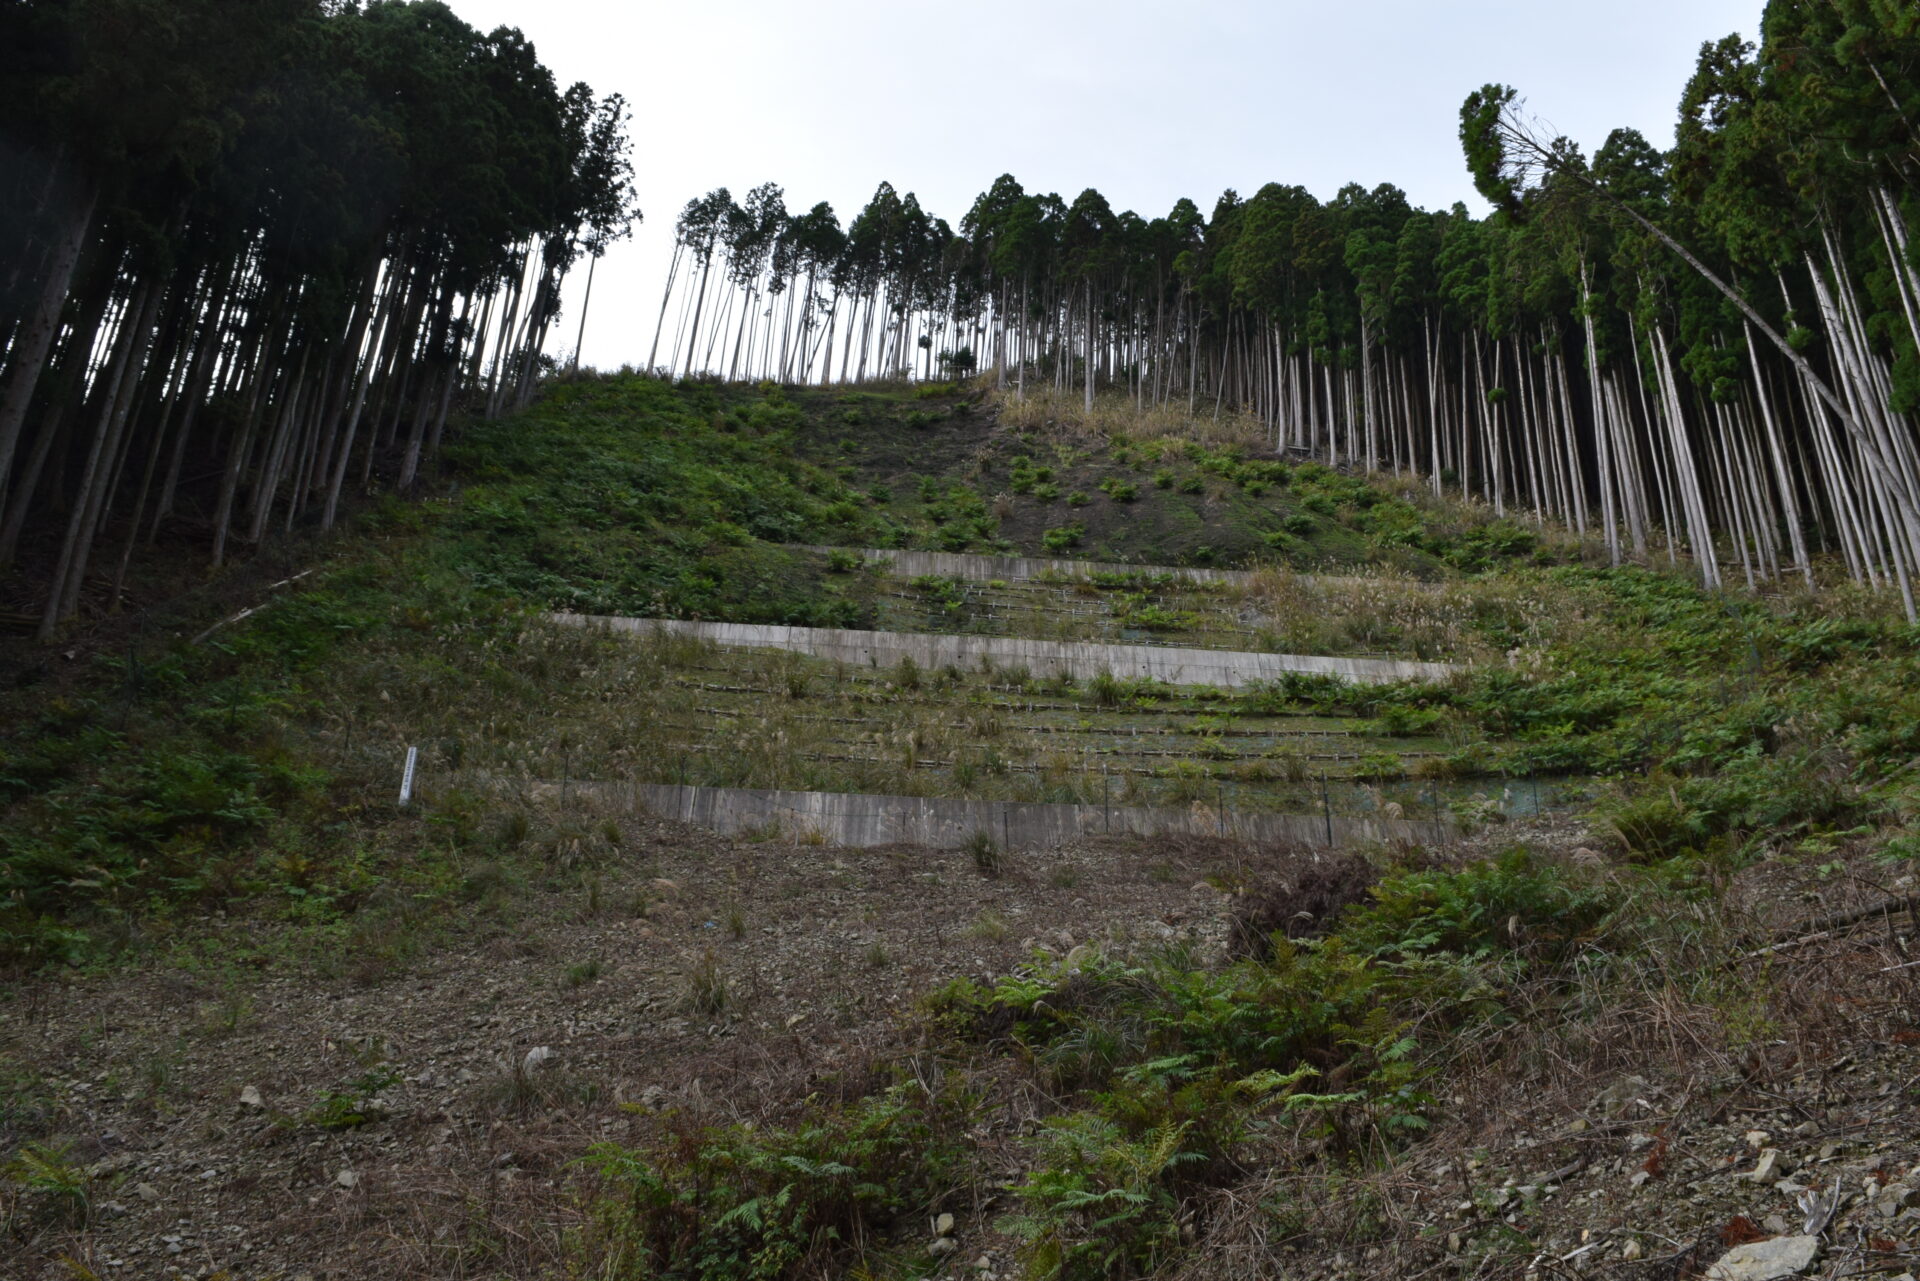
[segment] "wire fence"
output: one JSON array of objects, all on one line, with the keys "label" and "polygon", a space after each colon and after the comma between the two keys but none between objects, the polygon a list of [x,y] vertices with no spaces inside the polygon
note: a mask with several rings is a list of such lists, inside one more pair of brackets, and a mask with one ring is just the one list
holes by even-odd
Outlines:
[{"label": "wire fence", "polygon": [[[1251,585],[1258,581],[1262,571],[1236,570],[1126,562],[1107,562],[1041,557],[1018,557],[876,548],[856,549],[792,543],[791,549],[823,555],[850,554],[864,562],[884,566],[896,577],[939,575],[963,579],[1047,582],[1057,578],[1080,579],[1110,575],[1160,577],[1176,582]],[[1379,575],[1310,573],[1297,575],[1303,581],[1324,585],[1362,586],[1380,581]],[[1391,580],[1418,589],[1430,589],[1437,585],[1398,577]]]}]

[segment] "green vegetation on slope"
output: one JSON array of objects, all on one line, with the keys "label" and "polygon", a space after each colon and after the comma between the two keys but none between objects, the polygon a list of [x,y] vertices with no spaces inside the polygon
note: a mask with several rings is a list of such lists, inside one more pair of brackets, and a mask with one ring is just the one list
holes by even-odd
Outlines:
[{"label": "green vegetation on slope", "polygon": [[[1097,1277],[1166,1266],[1187,1248],[1180,1225],[1248,1168],[1359,1169],[1446,1115],[1442,1078],[1463,1034],[1499,1038],[1543,1017],[1578,1019],[1634,996],[1651,956],[1690,998],[1724,1012],[1723,1037],[1763,1037],[1770,1025],[1762,976],[1727,978],[1716,887],[1758,857],[1821,858],[1847,844],[1902,861],[1920,853],[1905,830],[1920,803],[1920,636],[1865,595],[1746,597],[1705,593],[1668,573],[1532,563],[1538,545],[1445,589],[1462,626],[1509,657],[1447,684],[1359,688],[1307,677],[1234,694],[1190,694],[1193,716],[1359,715],[1382,734],[1468,733],[1479,746],[1449,769],[1596,775],[1621,866],[1595,869],[1516,849],[1491,862],[1448,866],[1416,851],[1387,852],[1309,893],[1319,939],[1287,938],[1298,902],[1244,884],[1234,963],[1220,968],[1180,954],[1045,959],[1001,981],[945,987],[903,1029],[928,1048],[914,1080],[876,1072],[749,1130],[663,1116],[653,1139],[597,1149],[588,1164],[604,1188],[584,1251],[637,1259],[662,1276],[777,1277],[860,1255],[876,1270],[926,1262],[890,1230],[994,1173],[974,1137],[1010,1089],[1049,1100],[1039,1126],[1007,1134],[1023,1170],[1005,1226],[1038,1276]],[[455,484],[428,503],[379,502],[310,556],[316,570],[198,646],[183,639],[232,607],[184,607],[128,653],[90,652],[81,671],[58,672],[40,650],[11,652],[0,765],[0,947],[9,966],[104,962],[157,949],[217,948],[223,962],[341,964],[376,979],[458,929],[510,924],[521,888],[579,883],[619,850],[613,829],[533,830],[512,796],[481,787],[484,772],[548,779],[659,776],[661,730],[636,692],[660,681],[659,656],[624,640],[540,623],[546,607],[671,610],[766,621],[865,618],[877,577],[784,548],[789,540],[940,544],[941,528],[982,519],[949,498],[958,486],[981,495],[967,451],[914,495],[883,499],[857,465],[822,466],[838,444],[812,402],[768,388],[684,386],[624,378],[560,385],[532,412],[465,436]],[[441,771],[408,810],[394,803],[402,748],[420,744]],[[1117,712],[1158,705],[1165,691],[1109,679],[1071,692]],[[1346,495],[1324,519],[1377,509],[1343,476],[1291,470]],[[1306,1222],[1313,1198],[1276,1198],[1275,1224]],[[1484,529],[1478,515],[1428,507],[1421,520]],[[890,415],[923,412],[920,400],[875,397]],[[985,849],[982,872],[1003,873],[1012,855]],[[225,913],[217,944],[194,918]]]},{"label": "green vegetation on slope", "polygon": [[[1125,958],[1082,947],[1066,958],[1043,956],[992,983],[959,979],[931,994],[911,1020],[912,1063],[883,1072],[868,1093],[850,1103],[811,1098],[785,1126],[711,1125],[692,1133],[682,1117],[663,1117],[649,1145],[600,1144],[588,1162],[604,1188],[588,1257],[615,1275],[769,1279],[821,1274],[858,1260],[871,1276],[920,1276],[935,1263],[910,1227],[958,1199],[951,1193],[1016,1166],[996,1227],[1019,1241],[1026,1276],[1082,1281],[1157,1274],[1209,1229],[1217,1189],[1259,1187],[1259,1170],[1285,1170],[1299,1186],[1261,1188],[1259,1211],[1279,1242],[1324,1214],[1328,1187],[1425,1131],[1442,1106],[1431,1090],[1437,1050],[1453,1037],[1498,1038],[1557,988],[1556,1004],[1598,997],[1621,984],[1628,968],[1594,960],[1665,942],[1666,914],[1648,911],[1657,885],[1621,885],[1517,851],[1459,870],[1322,863],[1316,884],[1240,916],[1238,960],[1210,966],[1179,950]],[[1299,937],[1293,909],[1310,900],[1320,915],[1309,937]]]},{"label": "green vegetation on slope", "polygon": [[[1457,117],[1466,166],[1493,213],[1417,208],[1397,186],[1347,184],[1324,201],[1283,179],[1206,203],[1180,198],[1163,215],[1115,208],[1098,189],[1045,193],[1003,173],[950,223],[885,181],[843,227],[828,204],[790,213],[781,186],[762,182],[738,201],[723,187],[687,203],[676,222],[676,256],[703,266],[673,279],[683,303],[721,280],[727,303],[660,348],[669,371],[805,381],[990,371],[998,384],[1093,408],[1103,392],[1161,420],[1245,416],[1289,449],[1397,478],[1412,469],[1482,498],[1497,510],[1537,510],[1599,531],[1612,553],[1639,556],[1662,534],[1688,547],[1703,582],[1779,580],[1844,547],[1844,572],[1858,582],[1897,581],[1906,592],[1920,549],[1914,410],[1920,406],[1920,341],[1911,122],[1920,115],[1920,28],[1908,3],[1766,4],[1754,45],[1735,34],[1702,45],[1679,102],[1674,147],[1662,151],[1631,127],[1616,129],[1589,156],[1572,139],[1548,136],[1515,88],[1489,84],[1467,96]],[[1067,478],[1034,480],[1034,493],[1070,502],[1077,490]],[[820,337],[818,315],[868,318],[841,331]],[[757,300],[784,294],[790,304],[770,315]],[[1074,524],[1058,522],[1055,541],[1072,546]]]},{"label": "green vegetation on slope", "polygon": [[993,431],[982,431],[982,407],[950,385],[931,385],[902,397],[816,388],[788,392],[812,420],[799,444],[808,456],[888,498],[900,523],[889,532],[904,546],[945,551],[999,551],[1164,565],[1236,567],[1272,565],[1319,569],[1372,566],[1430,578],[1455,570],[1474,572],[1525,557],[1552,564],[1581,558],[1577,540],[1496,516],[1487,508],[1439,501],[1411,478],[1366,480],[1310,459],[1272,457],[1263,428],[1238,416],[1217,424],[1138,409],[1125,399],[1101,398],[1090,416],[1073,400],[1037,391],[1023,400],[1006,393],[992,397]]},{"label": "green vegetation on slope", "polygon": [[[823,573],[779,544],[794,540],[940,543],[942,502],[878,501],[851,465],[840,475],[806,459],[834,446],[828,428],[774,388],[674,386],[638,377],[558,385],[531,413],[474,428],[459,445],[460,483],[430,503],[384,502],[326,550],[317,572],[201,646],[155,636],[124,653],[92,652],[85,672],[51,675],[44,653],[14,651],[0,754],[0,939],[13,962],[96,956],[158,934],[183,910],[215,907],[344,923],[385,903],[404,881],[415,913],[448,896],[493,849],[479,799],[439,796],[426,816],[392,808],[399,751],[408,742],[555,778],[569,768],[658,776],[646,726],[623,727],[615,754],[593,757],[585,728],[621,695],[593,674],[629,653],[593,636],[554,637],[528,618],[546,607],[696,614],[753,621],[854,622],[869,616],[861,575]],[[1487,744],[1460,769],[1514,775],[1561,772],[1619,779],[1618,828],[1637,856],[1654,859],[1806,839],[1911,812],[1920,673],[1914,633],[1854,597],[1720,598],[1651,571],[1522,567],[1478,579],[1471,627],[1514,657],[1450,685],[1357,690],[1321,683],[1250,695],[1249,715],[1290,707],[1393,721],[1398,732],[1423,732],[1442,714]],[[432,858],[397,860],[394,850],[425,832]],[[922,401],[873,396],[867,403],[910,415]]]},{"label": "green vegetation on slope", "polygon": [[641,377],[559,383],[523,416],[476,424],[450,455],[463,480],[441,530],[476,587],[540,606],[587,612],[725,618],[734,621],[846,626],[857,620],[857,606],[838,596],[833,581],[818,582],[782,544],[804,542],[867,544],[888,539],[892,526],[884,506],[796,453],[795,443],[812,424],[777,388],[760,393],[710,387],[683,388]]},{"label": "green vegetation on slope", "polygon": [[[441,796],[443,814],[401,815],[392,804],[403,745],[479,733],[518,740],[564,701],[594,642],[573,638],[566,663],[528,639],[529,614],[551,607],[701,613],[752,621],[845,622],[853,609],[830,582],[812,583],[789,552],[756,538],[747,525],[781,539],[859,529],[860,509],[838,482],[782,447],[792,421],[757,395],[730,420],[700,394],[627,378],[596,403],[591,382],[559,387],[532,414],[476,426],[460,447],[463,481],[445,497],[417,505],[388,500],[362,516],[353,532],[309,551],[321,565],[295,588],[265,597],[257,613],[195,645],[182,640],[215,619],[186,613],[124,651],[91,652],[87,671],[53,674],[47,652],[21,645],[7,656],[11,675],[0,761],[0,955],[13,962],[92,956],[138,938],[164,936],[181,910],[250,903],[267,914],[338,923],[401,894],[416,913],[456,900],[473,851],[492,839],[475,829],[471,798]],[[425,848],[400,859],[399,847],[425,838]]]}]

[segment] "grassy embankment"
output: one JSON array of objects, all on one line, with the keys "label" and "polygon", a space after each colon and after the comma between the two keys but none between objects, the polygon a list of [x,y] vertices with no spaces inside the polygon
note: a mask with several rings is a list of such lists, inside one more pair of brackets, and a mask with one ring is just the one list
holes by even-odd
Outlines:
[{"label": "grassy embankment", "polygon": [[[626,653],[587,637],[551,637],[528,619],[545,608],[822,624],[873,621],[875,579],[826,573],[782,544],[913,545],[1012,550],[961,446],[947,449],[957,474],[895,498],[851,460],[838,432],[895,435],[970,425],[980,406],[963,396],[910,392],[850,394],[668,385],[628,377],[559,385],[522,417],[472,426],[451,454],[451,483],[425,502],[375,501],[340,537],[277,548],[286,565],[316,571],[283,592],[259,591],[260,612],[196,645],[185,640],[218,620],[220,593],[198,593],[76,639],[74,663],[20,641],[10,644],[0,785],[6,815],[0,855],[0,951],[13,963],[96,958],[167,934],[176,918],[227,905],[343,928],[387,887],[414,905],[458,897],[463,849],[492,839],[489,803],[448,792],[409,816],[391,805],[400,749],[413,742],[454,766],[490,748],[549,776],[568,768],[564,722],[618,697],[618,684],[593,679],[601,660]],[[1207,452],[1182,470],[1216,486],[1232,455]],[[394,848],[425,836],[426,858],[393,859]],[[1313,492],[1348,481],[1330,474],[1302,479]],[[634,764],[628,757],[581,764],[611,769]]]},{"label": "grassy embankment", "polygon": [[[663,1118],[658,1143],[597,1153],[607,1192],[596,1244],[695,1276],[774,1276],[827,1256],[869,1250],[877,1270],[915,1261],[886,1226],[984,1179],[973,1131],[1017,1095],[1038,1122],[1008,1137],[1020,1163],[1013,1231],[1038,1273],[1089,1276],[1169,1266],[1220,1220],[1223,1195],[1254,1195],[1274,1232],[1368,1232],[1363,1213],[1330,1226],[1323,1180],[1350,1178],[1446,1115],[1449,1064],[1469,1032],[1493,1054],[1524,1051],[1520,1024],[1558,1028],[1570,1043],[1606,1009],[1648,1000],[1649,975],[1702,1010],[1717,1048],[1765,1039],[1779,1014],[1763,973],[1729,977],[1719,963],[1719,887],[1756,860],[1819,861],[1851,850],[1910,861],[1920,734],[1920,643],[1881,603],[1854,594],[1711,597],[1660,571],[1532,563],[1574,559],[1572,543],[1308,466],[1248,462],[1229,445],[1071,433],[1073,457],[1041,461],[1046,428],[1008,426],[974,450],[945,444],[950,471],[902,493],[881,443],[950,431],[981,409],[956,397],[692,387],[618,378],[557,386],[526,416],[471,428],[454,456],[454,484],[429,503],[378,503],[331,543],[305,545],[316,573],[202,646],[155,636],[211,623],[188,602],[130,653],[79,642],[84,671],[16,647],[0,748],[0,951],[11,966],[202,955],[309,964],[348,943],[370,972],[402,964],[446,931],[510,922],[516,894],[574,882],[616,852],[606,831],[529,830],[512,798],[441,787],[407,813],[392,805],[401,744],[425,743],[445,762],[497,759],[549,778],[583,768],[588,725],[619,722],[627,682],[649,679],[644,652],[530,621],[544,607],[838,624],[872,618],[871,576],[822,574],[778,544],[800,542],[1036,551],[1231,561],[1260,550],[1307,565],[1375,559],[1415,574],[1474,569],[1461,626],[1514,659],[1451,685],[1359,693],[1343,711],[1377,719],[1388,706],[1446,717],[1520,767],[1601,775],[1616,861],[1601,869],[1521,850],[1465,867],[1390,851],[1321,892],[1322,939],[1273,945],[1250,908],[1240,959],[1076,956],[987,986],[958,984],[932,996],[901,1034],[922,1049],[912,1071],[689,1146]],[[1187,517],[1146,518],[1179,495],[1200,513],[1207,542],[1182,545],[1165,533]],[[594,768],[646,770],[647,742],[626,735]],[[1280,1164],[1309,1184],[1253,1188],[1249,1171]],[[198,920],[216,909],[244,925],[211,939]],[[1051,549],[1047,532],[1077,525],[1077,542]]]}]

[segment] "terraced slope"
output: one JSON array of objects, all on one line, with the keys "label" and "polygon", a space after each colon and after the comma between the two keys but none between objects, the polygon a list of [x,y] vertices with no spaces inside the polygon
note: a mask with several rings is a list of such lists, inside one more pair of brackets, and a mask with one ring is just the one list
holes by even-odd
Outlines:
[{"label": "terraced slope", "polygon": [[[914,572],[921,561],[950,559],[933,553],[904,553],[902,562],[862,550],[860,567],[848,570],[845,559],[825,558],[830,572],[879,574],[867,597],[878,625],[889,629],[1262,652],[1426,660],[1495,658],[1467,624],[1473,595],[1459,583],[1427,583],[1392,574],[1355,577],[1299,574],[1283,569],[1219,571],[1147,566],[1109,567],[1064,563],[967,556],[954,573]],[[1029,576],[996,577],[989,572],[994,566],[1044,566]]]},{"label": "terraced slope", "polygon": [[1040,801],[1182,805],[1227,791],[1241,807],[1283,810],[1322,806],[1321,781],[1340,783],[1341,808],[1442,803],[1478,780],[1458,778],[1448,731],[1439,718],[1407,714],[1365,719],[1343,709],[1337,682],[1323,679],[1238,691],[1101,677],[1036,679],[1007,669],[923,668],[911,662],[879,669],[788,654],[720,647],[668,633],[637,642],[657,693],[627,706],[623,713],[652,731],[646,781]]},{"label": "terraced slope", "polygon": [[[1568,540],[1326,472],[1176,442],[1141,469],[1144,442],[1015,429],[973,402],[896,390],[853,398],[617,380],[572,382],[524,417],[468,432],[461,471],[426,503],[370,502],[337,540],[275,545],[253,567],[48,650],[0,649],[0,1236],[20,1274],[470,1277],[771,1272],[805,1249],[813,1273],[925,1278],[982,1259],[1001,1277],[1075,1258],[1173,1278],[1679,1274],[1753,1233],[1792,1230],[1790,1192],[1733,1175],[1759,1161],[1848,1194],[1825,1238],[1830,1276],[1920,1264],[1920,1218],[1903,1205],[1916,1160],[1913,971],[1920,637],[1871,593],[1703,594],[1680,566],[1580,566]],[[1095,802],[1094,786],[1189,812],[1387,814],[1484,819],[1464,841],[1355,849],[1086,838],[1059,849],[826,849],[774,828],[726,838],[597,800],[596,780],[677,781]],[[1399,656],[1467,665],[1448,682],[1361,686],[1300,678],[1233,692],[999,671],[820,666],[801,657],[614,637],[543,621],[556,609],[749,623],[1117,638],[1259,650]],[[917,583],[858,568],[852,548],[950,547],[1216,568],[1271,554],[1289,591],[1260,598],[1147,581]],[[405,808],[395,794],[407,746],[419,747],[424,786]],[[1202,520],[1183,554],[1164,533]]]},{"label": "terraced slope", "polygon": [[[862,570],[876,599],[922,607],[895,615],[921,628],[892,633],[563,615],[555,621],[631,636],[657,674],[630,713],[649,725],[652,750],[635,764],[638,782],[841,794],[853,806],[863,797],[935,797],[1080,805],[1210,806],[1216,811],[1442,821],[1538,809],[1544,801],[1537,778],[1516,798],[1510,783],[1486,768],[1487,745],[1442,712],[1420,706],[1426,684],[1453,679],[1459,669],[1406,659],[1306,656],[1061,639],[1083,630],[1113,631],[1116,588],[1125,608],[1170,612],[1150,597],[1179,602],[1188,634],[1221,642],[1251,591],[1339,599],[1352,610],[1375,583],[1259,574],[1225,581],[1143,566],[1122,577],[1061,579],[1058,565],[1033,566],[1027,582],[990,587],[1026,596],[1019,610],[966,609],[954,579],[901,581],[890,558],[868,556]],[[1398,684],[1381,708],[1354,687]],[[1571,780],[1549,780],[1547,803]]]}]

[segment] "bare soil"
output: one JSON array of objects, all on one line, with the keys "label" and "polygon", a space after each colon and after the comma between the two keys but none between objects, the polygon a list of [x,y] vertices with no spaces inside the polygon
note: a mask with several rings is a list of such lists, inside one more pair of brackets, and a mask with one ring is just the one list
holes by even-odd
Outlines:
[{"label": "bare soil", "polygon": [[[568,890],[535,890],[397,966],[359,963],[349,947],[290,949],[285,960],[234,971],[193,960],[237,930],[257,945],[284,925],[204,921],[144,964],[106,974],[33,977],[0,994],[0,1147],[36,1139],[84,1171],[84,1203],[13,1186],[0,1210],[16,1237],[0,1275],[38,1281],[78,1276],[235,1278],[524,1277],[565,1274],[568,1242],[587,1211],[577,1160],[597,1141],[635,1139],[663,1109],[707,1122],[778,1119],[807,1094],[855,1091],[891,1058],[912,1052],[906,1014],[925,992],[957,976],[993,977],[1044,949],[1189,947],[1200,964],[1222,955],[1238,900],[1216,886],[1259,888],[1300,868],[1290,856],[1216,843],[1103,842],[1014,854],[989,878],[966,852],[741,842],[645,817],[619,816],[621,857]],[[1845,850],[1833,860],[1757,864],[1724,889],[1743,908],[1732,966],[1768,966],[1772,996],[1750,1015],[1765,1033],[1732,1054],[1713,992],[1675,989],[1651,957],[1644,1001],[1574,1021],[1556,1007],[1463,1047],[1443,1079],[1439,1129],[1382,1168],[1347,1172],[1275,1166],[1220,1196],[1184,1274],[1190,1277],[1696,1276],[1738,1240],[1801,1232],[1803,1192],[1841,1193],[1812,1276],[1896,1275],[1920,1263],[1920,1038],[1912,921],[1879,917],[1807,938],[1793,927],[1908,891]],[[986,1278],[1016,1271],[991,1185],[956,1206],[959,1245],[944,1273]],[[1552,856],[1602,861],[1601,840],[1575,818],[1488,827],[1444,857],[1475,857],[1520,839]],[[1261,1188],[1316,1180],[1317,1217],[1281,1237],[1257,1213]],[[977,1136],[989,1168],[1028,1121],[1012,1107]],[[1775,1148],[1775,1173],[1748,1177]]]},{"label": "bare soil", "polygon": [[[0,1274],[38,1281],[79,1276],[285,1278],[529,1276],[560,1268],[564,1235],[580,1221],[569,1165],[594,1141],[627,1137],[639,1114],[673,1106],[716,1121],[758,1115],[889,1050],[900,1015],[920,994],[956,976],[997,976],[1040,949],[1060,952],[1092,939],[1131,949],[1186,941],[1215,956],[1224,941],[1227,896],[1207,883],[1252,874],[1249,852],[1225,846],[1102,843],[1008,856],[1004,875],[984,877],[967,853],[901,847],[871,850],[731,842],[681,825],[622,818],[622,859],[589,888],[531,894],[508,927],[476,926],[401,968],[359,967],[351,953],[323,950],[239,974],[180,962],[200,949],[184,938],[170,956],[106,974],[29,978],[0,995],[0,1061],[8,1065],[0,1149],[37,1138],[86,1171],[85,1210],[52,1193],[11,1190],[5,1212],[22,1236]],[[260,923],[205,921],[194,933],[277,929]],[[726,993],[698,1005],[693,988],[701,981]]]},{"label": "bare soil", "polygon": [[[1910,1278],[1920,1269],[1920,923],[1906,910],[1821,929],[1822,924],[1914,893],[1914,877],[1890,877],[1856,849],[1758,862],[1729,880],[1720,932],[1697,941],[1725,967],[1722,987],[1678,957],[1646,956],[1642,991],[1603,1009],[1570,1010],[1561,991],[1511,993],[1518,1018],[1456,1047],[1454,1063],[1435,1086],[1441,1106],[1435,1131],[1378,1168],[1345,1172],[1277,1167],[1220,1196],[1181,1279],[1225,1276],[1313,1281],[1435,1277],[1626,1278],[1665,1281],[1704,1277],[1738,1244],[1809,1234],[1808,1199],[1815,1196],[1817,1258],[1800,1276]],[[1509,839],[1580,861],[1603,860],[1604,843],[1576,819],[1561,817],[1513,828],[1489,827],[1453,854],[1488,853]],[[1287,1237],[1257,1211],[1270,1192],[1297,1198],[1303,1181],[1311,1184],[1318,1208]]]}]

